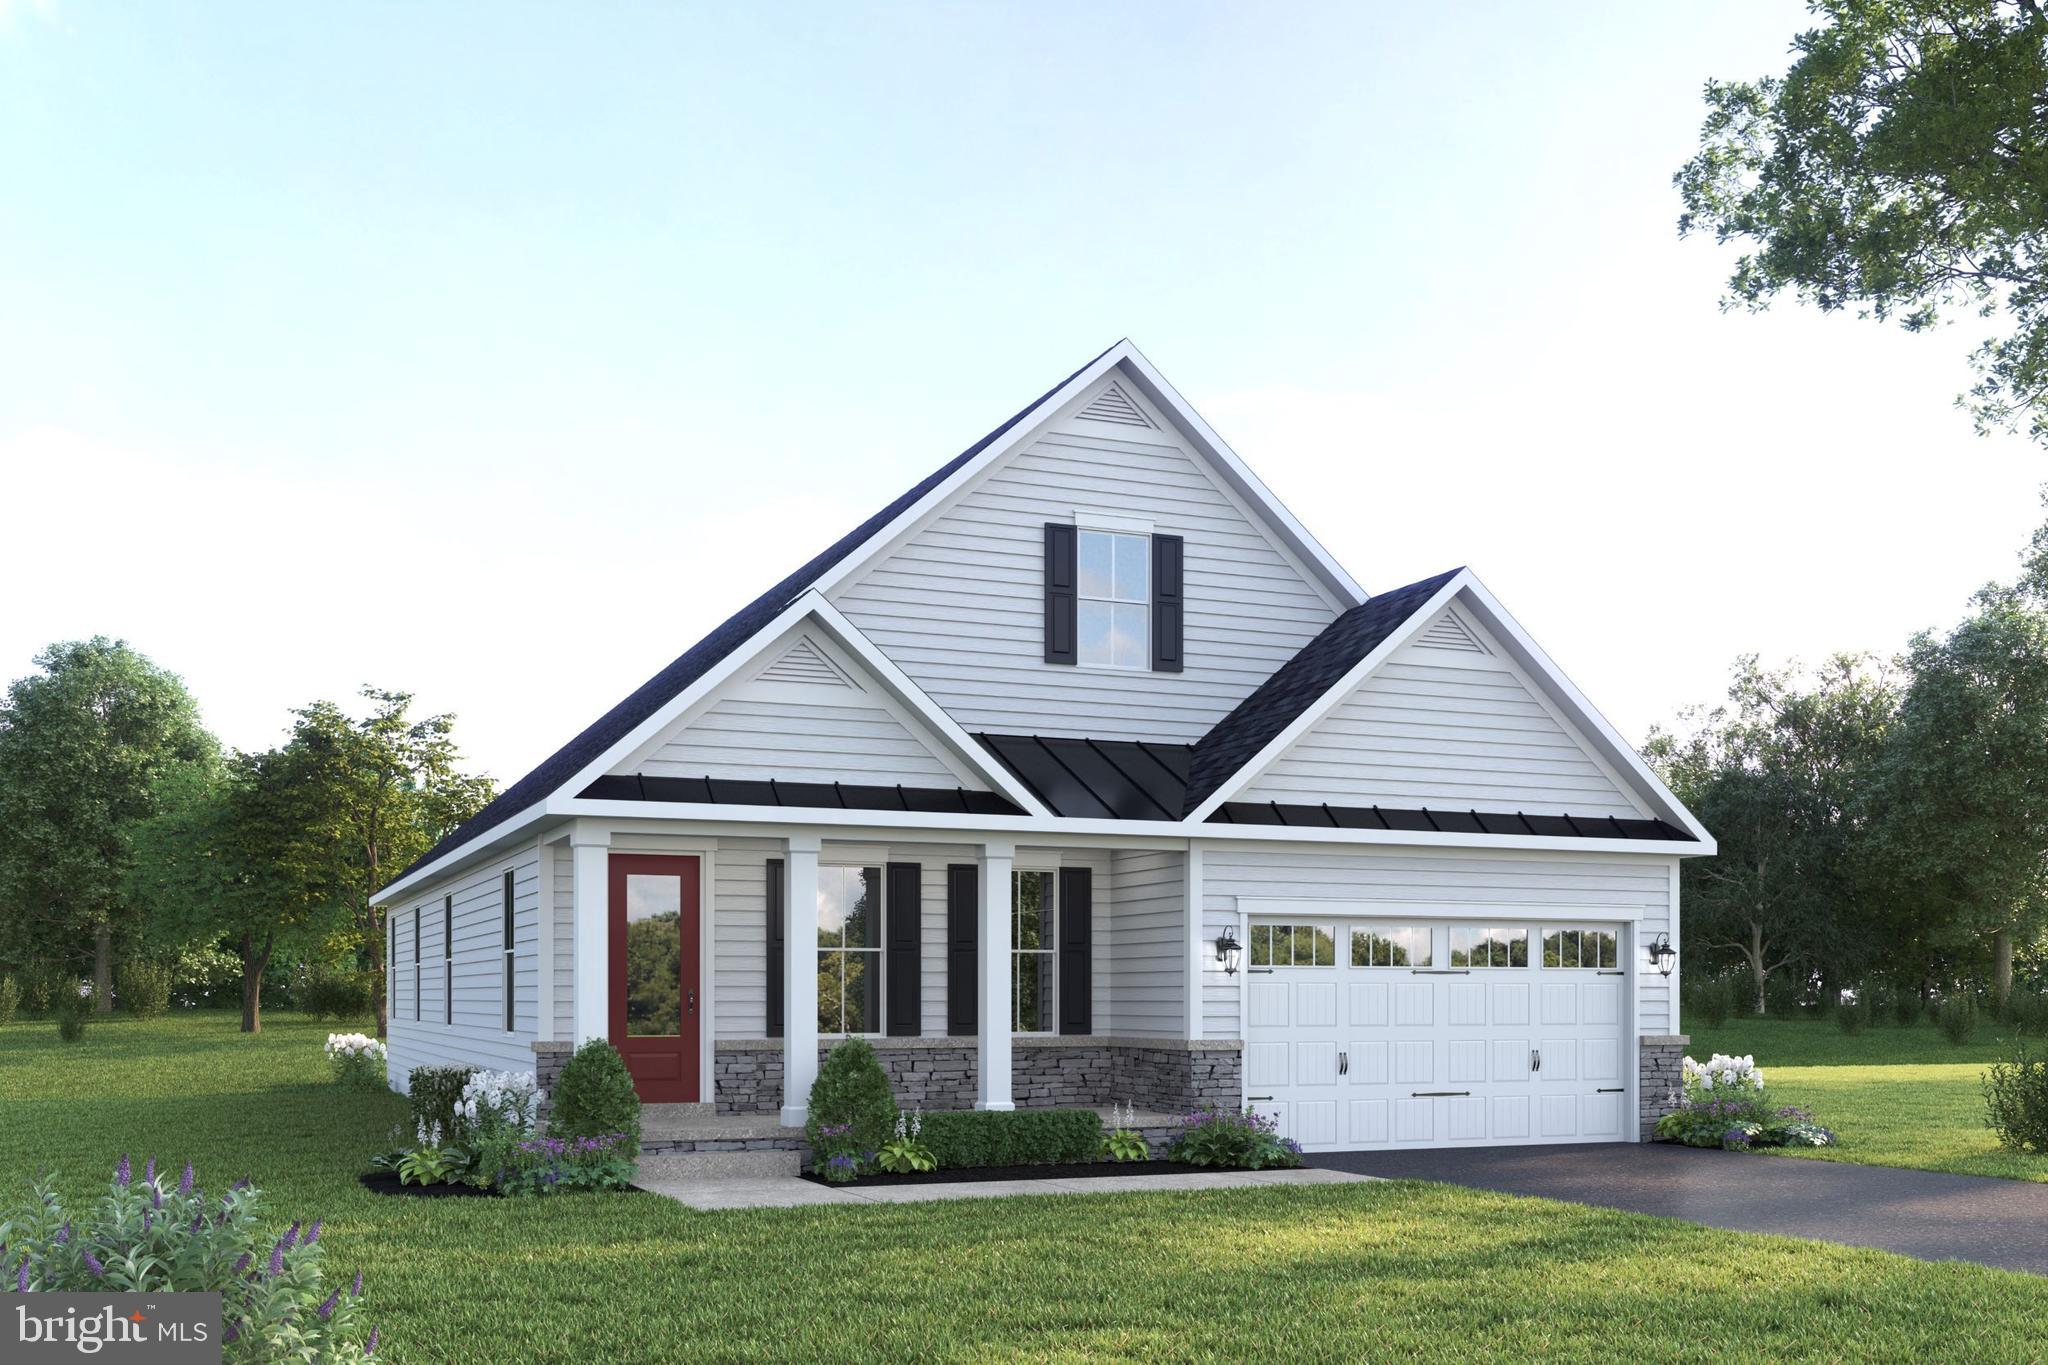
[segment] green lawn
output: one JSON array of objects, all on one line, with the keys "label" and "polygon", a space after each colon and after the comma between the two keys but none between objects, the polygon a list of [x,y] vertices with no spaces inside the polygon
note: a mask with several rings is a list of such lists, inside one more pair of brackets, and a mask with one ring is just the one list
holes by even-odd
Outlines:
[{"label": "green lawn", "polygon": [[1426,1185],[1402,1184],[699,1214],[650,1195],[573,1196],[541,1201],[409,1201],[366,1195],[353,1178],[401,1110],[397,1099],[351,1100],[324,1082],[320,1026],[275,1017],[261,1038],[239,1037],[228,1015],[95,1023],[82,1044],[62,1046],[48,1023],[19,1023],[0,1031],[0,1181],[15,1192],[43,1165],[78,1195],[94,1191],[121,1152],[197,1161],[209,1186],[246,1173],[269,1192],[273,1217],[325,1215],[331,1266],[367,1271],[369,1300],[395,1360],[648,1361],[747,1358],[1186,1358],[1653,1359],[2030,1358],[2048,1330],[2048,1283],[2033,1277],[1706,1229],[1670,1221]]},{"label": "green lawn", "polygon": [[1831,1021],[1738,1018],[1717,1029],[1688,1026],[1690,1055],[1702,1059],[1715,1052],[1754,1055],[1772,1093],[1785,1101],[1811,1106],[1821,1122],[1836,1130],[1844,1145],[1827,1149],[1778,1149],[1778,1154],[1813,1159],[1908,1167],[2048,1182],[2048,1157],[2004,1151],[1985,1123],[1981,1079],[1987,1065],[2001,1054],[2000,1030],[1987,1022],[1967,1044],[1953,1045],[1931,1024],[1906,1028],[1877,1024],[1852,1037]]}]

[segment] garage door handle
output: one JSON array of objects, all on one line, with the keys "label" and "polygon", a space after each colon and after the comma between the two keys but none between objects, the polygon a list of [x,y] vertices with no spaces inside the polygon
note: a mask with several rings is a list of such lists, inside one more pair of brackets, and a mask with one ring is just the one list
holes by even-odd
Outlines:
[{"label": "garage door handle", "polygon": [[1417,1098],[1430,1097],[1470,1097],[1471,1091],[1437,1091],[1435,1092],[1411,1092],[1411,1097]]},{"label": "garage door handle", "polygon": [[1470,975],[1470,969],[1411,969],[1411,974],[1424,975],[1449,975],[1453,974]]},{"label": "garage door handle", "polygon": [[1348,1074],[1348,1052],[1340,1052],[1339,1063],[1340,1061],[1339,1074],[1344,1075]]},{"label": "garage door handle", "polygon": [[1595,1093],[1625,1093],[1625,1087],[1614,1087],[1610,1088],[1598,1088]]},{"label": "garage door handle", "polygon": [[1541,1058],[1540,1049],[1532,1049],[1530,1069],[1532,1072],[1540,1072],[1541,1066]]},{"label": "garage door handle", "polygon": [[1272,1101],[1274,1097],[1271,1095],[1248,1095],[1246,1098],[1248,1102],[1263,1101]]}]

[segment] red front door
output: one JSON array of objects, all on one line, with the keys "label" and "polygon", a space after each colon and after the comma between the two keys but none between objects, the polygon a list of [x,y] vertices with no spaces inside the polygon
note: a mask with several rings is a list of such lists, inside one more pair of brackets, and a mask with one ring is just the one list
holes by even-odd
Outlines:
[{"label": "red front door", "polygon": [[700,1094],[700,1018],[698,1010],[700,959],[699,860],[694,857],[612,854],[609,860],[611,1041],[623,1056],[642,1102],[695,1102]]}]

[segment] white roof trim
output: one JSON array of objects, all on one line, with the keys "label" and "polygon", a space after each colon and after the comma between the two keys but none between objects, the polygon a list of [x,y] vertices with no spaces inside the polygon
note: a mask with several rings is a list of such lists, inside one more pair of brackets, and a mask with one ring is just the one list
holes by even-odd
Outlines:
[{"label": "white roof trim", "polygon": [[1231,777],[1184,820],[1187,824],[1201,823],[1267,769],[1299,739],[1338,706],[1353,690],[1447,607],[1454,598],[1460,598],[1528,676],[1560,703],[1565,717],[1592,744],[1595,758],[1636,786],[1638,794],[1647,796],[1654,815],[1685,828],[1703,846],[1695,851],[1709,855],[1716,850],[1713,837],[1514,620],[1469,569],[1461,570]]},{"label": "white roof trim", "polygon": [[381,904],[464,859],[475,848],[496,844],[500,836],[522,828],[544,815],[561,813],[559,803],[631,757],[713,691],[757,663],[765,649],[802,621],[813,619],[833,642],[859,662],[890,696],[946,743],[965,766],[1032,817],[1054,818],[1032,792],[971,737],[834,606],[814,590],[808,590],[696,680],[563,783],[519,814],[384,887],[372,900]]},{"label": "white roof trim", "polygon": [[1118,366],[1140,392],[1182,428],[1199,454],[1212,464],[1230,489],[1264,519],[1287,550],[1299,558],[1324,580],[1322,586],[1340,599],[1339,609],[1366,601],[1367,594],[1132,344],[1125,338],[1015,421],[1010,430],[875,533],[861,546],[819,577],[812,588],[825,594],[857,575],[907,531],[994,465],[1037,436],[1044,423]]}]

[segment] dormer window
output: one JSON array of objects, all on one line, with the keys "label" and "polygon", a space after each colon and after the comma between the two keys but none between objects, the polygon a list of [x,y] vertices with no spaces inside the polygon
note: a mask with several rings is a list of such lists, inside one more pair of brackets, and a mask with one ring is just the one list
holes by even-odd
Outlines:
[{"label": "dormer window", "polygon": [[1182,670],[1183,599],[1182,594],[1183,538],[1153,531],[1147,523],[1103,515],[1077,514],[1074,522],[1045,523],[1044,604],[1044,658],[1046,663],[1119,670],[1177,672]]},{"label": "dormer window", "polygon": [[1083,665],[1137,669],[1150,667],[1151,595],[1150,536],[1082,528],[1078,536],[1077,661]]}]

